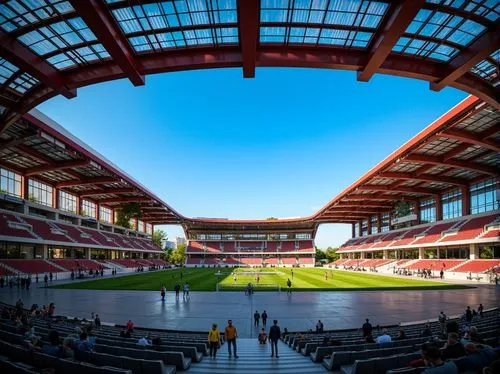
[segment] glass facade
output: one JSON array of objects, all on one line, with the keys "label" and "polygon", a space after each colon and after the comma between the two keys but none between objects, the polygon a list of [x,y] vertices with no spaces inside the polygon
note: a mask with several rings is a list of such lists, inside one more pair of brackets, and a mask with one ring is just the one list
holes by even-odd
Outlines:
[{"label": "glass facade", "polygon": [[436,220],[436,202],[434,198],[427,198],[429,199],[424,199],[420,201],[420,219],[421,223],[426,223],[435,222]]},{"label": "glass facade", "polygon": [[28,199],[39,204],[45,205],[51,207],[53,206],[53,187],[49,185],[30,179],[29,178],[28,185]]},{"label": "glass facade", "polygon": [[461,190],[457,188],[449,192],[443,194],[441,198],[442,209],[443,219],[449,219],[459,217],[462,215],[462,195]]},{"label": "glass facade", "polygon": [[100,221],[108,223],[112,223],[112,210],[109,208],[102,206],[100,206],[99,209],[99,219]]},{"label": "glass facade", "polygon": [[77,212],[77,197],[73,195],[63,191],[59,191],[59,209],[62,210],[74,213],[76,214]]},{"label": "glass facade", "polygon": [[360,225],[357,221],[354,225],[354,237],[359,237],[359,229]]},{"label": "glass facade", "polygon": [[21,179],[21,175],[15,173],[2,168],[0,168],[0,193],[8,194],[14,196],[21,197],[22,193],[21,188],[22,188]]},{"label": "glass facade", "polygon": [[368,227],[368,221],[366,220],[362,220],[361,223],[361,236],[366,236],[368,233],[367,229]]},{"label": "glass facade", "polygon": [[377,223],[378,219],[377,215],[370,217],[371,225],[371,229],[370,234],[374,234],[378,232],[377,227]]},{"label": "glass facade", "polygon": [[497,193],[497,189],[496,182],[495,178],[490,178],[477,183],[473,184],[470,189],[471,214],[481,213],[494,210],[499,209],[499,205]]},{"label": "glass facade", "polygon": [[390,214],[388,213],[384,213],[386,214],[382,214],[381,219],[382,219],[381,226],[381,232],[386,232],[390,230]]},{"label": "glass facade", "polygon": [[81,212],[80,213],[81,215],[90,217],[95,218],[96,218],[97,209],[97,205],[94,203],[90,201],[86,200],[82,200]]},{"label": "glass facade", "polygon": [[152,224],[146,223],[146,233],[150,234],[151,236],[153,233],[153,228]]},{"label": "glass facade", "polygon": [[137,231],[141,232],[145,232],[145,226],[143,221],[139,220],[138,219],[138,224]]}]

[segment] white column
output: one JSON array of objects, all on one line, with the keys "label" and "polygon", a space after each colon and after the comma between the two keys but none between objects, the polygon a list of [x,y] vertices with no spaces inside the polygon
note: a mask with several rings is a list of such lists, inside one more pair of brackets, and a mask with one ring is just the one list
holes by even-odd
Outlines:
[{"label": "white column", "polygon": [[383,250],[383,259],[388,259],[389,255],[388,257],[388,250]]},{"label": "white column", "polygon": [[469,257],[471,260],[478,259],[479,259],[479,249],[477,244],[470,244],[469,251]]},{"label": "white column", "polygon": [[425,258],[424,249],[425,248],[420,248],[418,249],[419,259],[423,259]]}]

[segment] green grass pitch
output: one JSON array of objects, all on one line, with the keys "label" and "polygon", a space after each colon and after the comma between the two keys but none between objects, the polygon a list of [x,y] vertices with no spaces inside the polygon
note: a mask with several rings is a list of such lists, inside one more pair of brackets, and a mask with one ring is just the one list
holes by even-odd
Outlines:
[{"label": "green grass pitch", "polygon": [[[468,287],[435,281],[431,281],[383,276],[358,272],[337,271],[323,268],[293,268],[294,275],[292,280],[291,268],[272,268],[260,269],[238,268],[234,269],[228,268],[186,268],[170,270],[149,272],[113,278],[101,279],[70,283],[54,286],[55,288],[74,289],[123,290],[159,291],[162,285],[166,285],[167,291],[172,291],[176,283],[182,284],[187,281],[192,291],[216,291],[216,285],[219,281],[224,285],[234,286],[234,277],[229,273],[234,272],[260,271],[274,274],[260,276],[260,284],[280,284],[282,291],[286,289],[287,278],[291,278],[293,291],[341,291],[374,290],[404,290],[413,289],[417,290],[428,289],[432,290],[445,289],[462,289]],[[249,282],[256,284],[256,276],[244,275],[237,275],[236,285],[241,285],[240,291]],[[216,276],[219,271],[228,275]],[[328,273],[328,280],[325,279],[325,272]]]}]

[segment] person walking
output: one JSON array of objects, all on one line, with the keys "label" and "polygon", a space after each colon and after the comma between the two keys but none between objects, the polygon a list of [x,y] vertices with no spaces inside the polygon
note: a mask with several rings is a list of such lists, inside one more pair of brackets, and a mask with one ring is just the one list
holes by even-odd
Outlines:
[{"label": "person walking", "polygon": [[47,274],[45,274],[44,279],[44,284],[46,288],[48,285],[48,279],[49,279]]},{"label": "person walking", "polygon": [[189,284],[186,282],[183,287],[183,299],[189,299]]},{"label": "person walking", "polygon": [[238,337],[236,327],[232,324],[232,320],[228,320],[228,324],[225,328],[225,338],[227,342],[228,346],[228,353],[230,358],[232,355],[231,350],[231,346],[232,344],[233,348],[234,357],[238,359],[237,352],[236,338]]},{"label": "person walking", "polygon": [[180,286],[177,282],[174,287],[176,298],[177,299],[179,298],[180,288]]},{"label": "person walking", "polygon": [[165,300],[166,289],[164,285],[162,285],[161,290],[161,295],[162,301],[166,301]]},{"label": "person walking", "polygon": [[215,359],[217,351],[220,346],[220,334],[216,324],[214,323],[212,326],[211,331],[210,329],[208,337],[209,349],[209,354],[211,358]]},{"label": "person walking", "polygon": [[266,325],[268,316],[266,311],[264,310],[261,316],[263,325],[265,327]]},{"label": "person walking", "polygon": [[278,352],[278,346],[277,344],[280,338],[281,334],[280,328],[278,325],[278,321],[274,319],[273,324],[274,325],[270,328],[269,335],[269,340],[271,344],[271,350],[272,352],[271,357],[277,356],[275,357],[279,359]]},{"label": "person walking", "polygon": [[371,335],[373,330],[373,328],[369,321],[369,319],[367,318],[362,326],[363,334],[363,338],[367,338],[366,337]]},{"label": "person walking", "polygon": [[478,308],[478,310],[479,316],[482,318],[483,317],[484,307],[482,303],[481,302]]},{"label": "person walking", "polygon": [[259,326],[260,315],[258,311],[256,310],[254,314],[254,326],[257,327]]},{"label": "person walking", "polygon": [[[291,288],[292,284],[290,279],[288,277],[287,284],[287,293],[290,294],[291,294],[292,290],[291,292]],[[292,276],[293,278],[293,274],[292,272]]]}]

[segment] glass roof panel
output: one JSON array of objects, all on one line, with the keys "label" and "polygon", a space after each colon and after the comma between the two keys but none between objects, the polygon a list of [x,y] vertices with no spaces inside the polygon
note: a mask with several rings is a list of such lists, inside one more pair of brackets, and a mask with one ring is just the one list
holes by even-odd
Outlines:
[{"label": "glass roof panel", "polygon": [[482,60],[473,67],[470,72],[479,76],[487,81],[492,82],[498,78],[499,73],[500,53],[500,49],[492,54],[489,59]]},{"label": "glass roof panel", "polygon": [[51,24],[29,32],[18,37],[17,39],[34,51],[38,55],[43,56],[60,49],[65,48],[87,42],[95,41],[96,37],[90,30],[85,23],[79,16],[71,19]]},{"label": "glass roof panel", "polygon": [[0,58],[0,84],[4,84],[11,76],[19,70],[16,66],[12,64],[8,61],[2,58]]},{"label": "glass roof panel", "polygon": [[476,15],[484,18],[489,21],[494,22],[498,20],[500,16],[500,3],[496,0],[471,0],[467,1],[463,0],[427,0],[428,3],[438,4],[441,5],[448,6],[452,8],[460,9],[466,12],[472,13]]},{"label": "glass roof panel", "polygon": [[74,10],[69,1],[65,0],[11,0],[0,3],[0,27],[9,32],[25,27],[32,24],[36,24],[40,22],[45,22],[50,19],[73,11]]},{"label": "glass roof panel", "polygon": [[84,65],[90,62],[104,60],[110,58],[109,53],[105,49],[102,44],[91,44],[91,45],[80,47],[74,49],[66,50],[63,52],[52,56],[46,59],[51,64],[56,68],[61,70],[67,68],[75,66],[79,66]]},{"label": "glass roof panel", "polygon": [[23,94],[28,91],[34,86],[38,84],[39,82],[38,80],[27,73],[22,73],[13,80],[9,85],[9,87],[22,94]]}]

